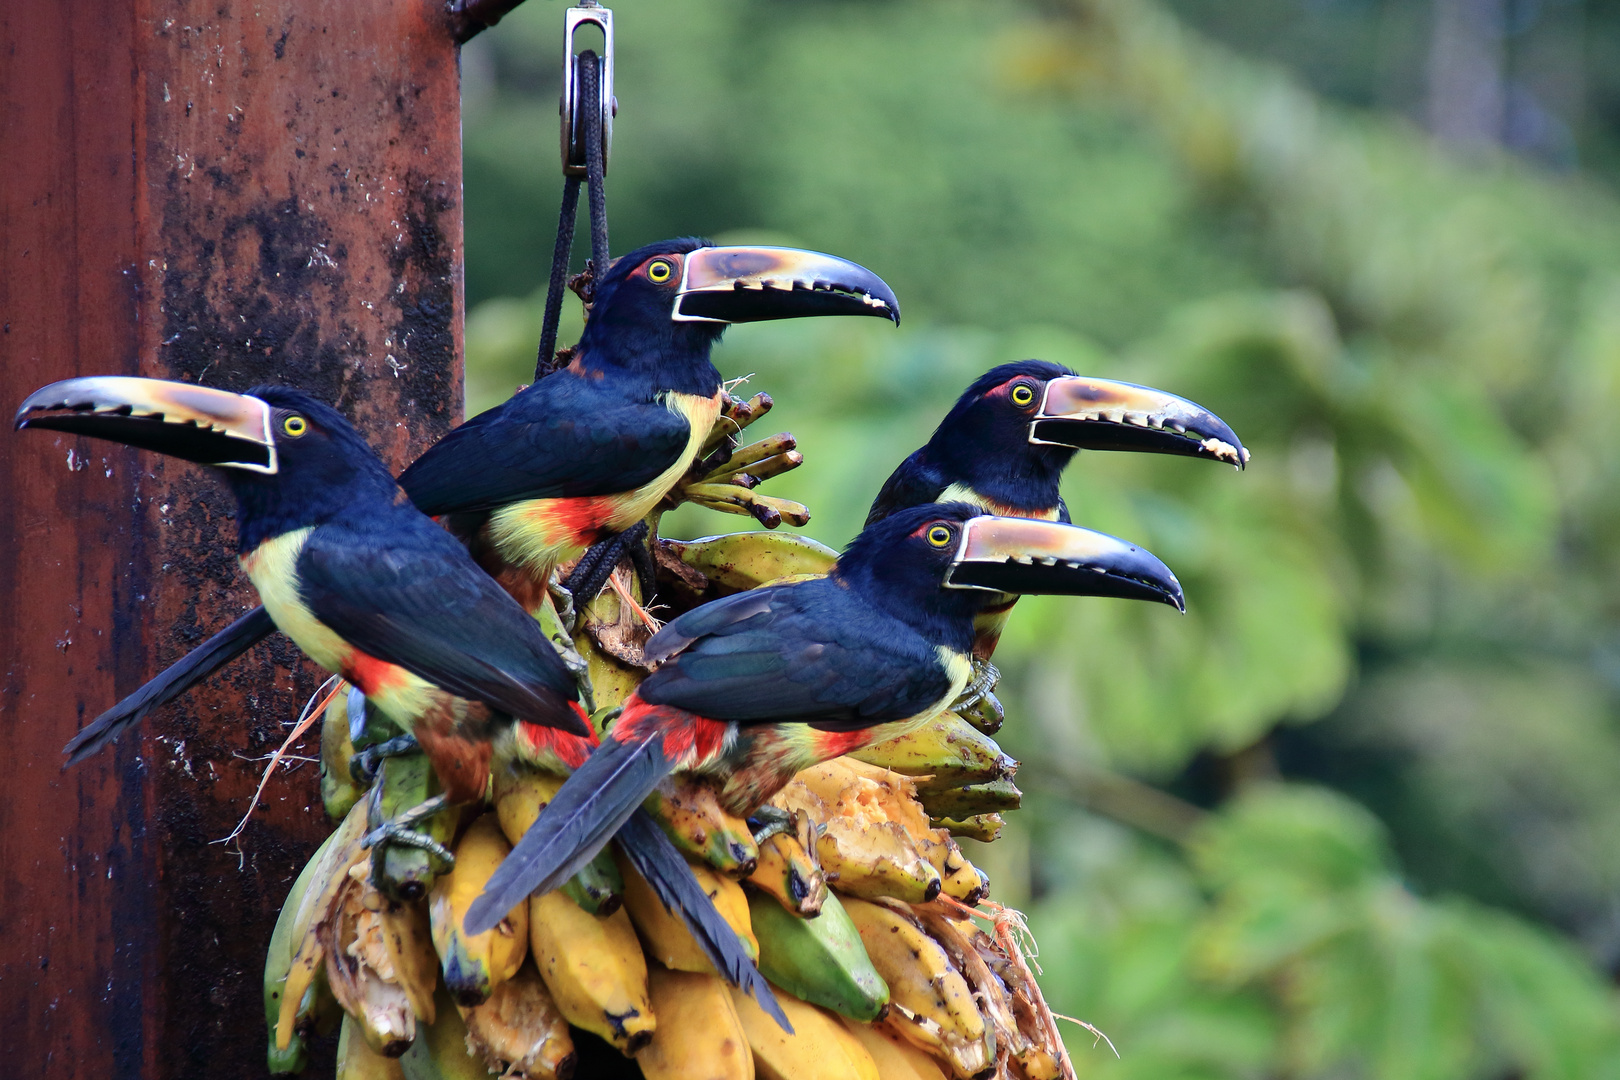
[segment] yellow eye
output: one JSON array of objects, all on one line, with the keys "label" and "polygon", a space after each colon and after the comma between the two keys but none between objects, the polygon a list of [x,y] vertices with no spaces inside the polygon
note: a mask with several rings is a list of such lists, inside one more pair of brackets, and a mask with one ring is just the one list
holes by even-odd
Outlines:
[{"label": "yellow eye", "polygon": [[292,415],[284,419],[282,427],[284,431],[288,436],[296,438],[305,434],[308,429],[307,421],[302,416]]},{"label": "yellow eye", "polygon": [[1026,407],[1034,401],[1034,391],[1029,385],[1021,383],[1014,386],[1011,392],[1011,398],[1014,404],[1020,407]]},{"label": "yellow eye", "polygon": [[665,283],[672,277],[673,269],[669,262],[662,260],[657,260],[648,265],[647,272],[648,279],[655,283]]},{"label": "yellow eye", "polygon": [[952,541],[952,532],[948,527],[941,525],[935,525],[928,530],[927,537],[930,544],[941,548],[946,546]]}]

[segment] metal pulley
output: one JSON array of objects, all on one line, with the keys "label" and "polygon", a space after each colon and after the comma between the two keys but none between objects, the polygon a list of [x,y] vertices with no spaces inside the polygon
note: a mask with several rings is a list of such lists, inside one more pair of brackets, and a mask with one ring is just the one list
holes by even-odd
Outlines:
[{"label": "metal pulley", "polygon": [[[594,109],[600,121],[603,172],[605,173],[610,155],[613,117],[617,109],[613,93],[614,67],[614,39],[611,9],[588,3],[567,9],[565,25],[565,56],[562,94],[559,107],[561,118],[560,145],[563,171],[566,176],[583,177],[587,174],[586,127]],[[576,48],[576,40],[580,27],[593,24],[603,33],[604,42],[595,102],[585,101],[580,66],[586,60]]]}]

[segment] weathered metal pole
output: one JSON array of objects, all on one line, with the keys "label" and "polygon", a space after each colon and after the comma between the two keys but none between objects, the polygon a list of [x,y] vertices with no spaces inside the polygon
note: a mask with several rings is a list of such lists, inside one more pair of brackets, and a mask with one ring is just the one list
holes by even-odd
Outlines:
[{"label": "weathered metal pole", "polygon": [[[262,381],[299,385],[340,406],[398,467],[444,433],[461,411],[461,156],[457,59],[444,0],[67,0],[43,4],[4,0],[0,12],[0,400],[8,414],[28,391],[56,378],[93,373],[138,373],[242,390]],[[262,766],[318,679],[285,643],[260,647],[97,759],[62,774],[60,747],[86,721],[254,601],[235,563],[230,497],[197,467],[70,436],[0,434],[0,726],[7,750],[0,793],[0,1074],[19,1077],[256,1076],[265,1070],[259,966],[278,905],[304,857],[324,832],[313,765],[275,779],[237,851],[218,844],[244,810]]]}]

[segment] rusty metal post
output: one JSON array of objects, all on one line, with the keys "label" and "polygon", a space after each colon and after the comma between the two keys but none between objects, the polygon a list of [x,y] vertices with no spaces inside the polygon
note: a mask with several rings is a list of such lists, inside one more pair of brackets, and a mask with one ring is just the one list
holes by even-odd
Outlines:
[{"label": "rusty metal post", "polygon": [[[242,389],[264,381],[299,385],[340,406],[398,467],[439,437],[461,413],[461,156],[457,57],[443,0],[67,0],[43,4],[5,0],[0,9],[0,401],[8,413],[32,387],[75,374],[136,373]],[[229,494],[197,468],[105,444],[0,431],[0,724],[6,748],[0,785],[0,1074],[19,1077],[256,1076],[265,1072],[259,968],[280,898],[324,831],[314,766],[276,776],[237,850],[211,843],[232,831],[272,750],[318,680],[285,643],[262,646],[102,756],[64,775],[60,748],[79,726],[254,601],[235,563]]]}]

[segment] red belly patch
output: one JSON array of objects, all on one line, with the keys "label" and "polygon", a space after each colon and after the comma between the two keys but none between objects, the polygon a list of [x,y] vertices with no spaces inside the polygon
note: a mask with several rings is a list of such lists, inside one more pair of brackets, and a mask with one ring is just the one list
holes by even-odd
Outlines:
[{"label": "red belly patch", "polygon": [[402,668],[364,653],[357,649],[352,649],[344,661],[341,674],[353,685],[359,687],[368,698],[386,689],[404,685],[409,674]]},{"label": "red belly patch", "polygon": [[589,547],[612,533],[611,523],[623,500],[623,496],[610,495],[551,499],[545,500],[527,516],[538,525],[548,546],[568,546]]}]

